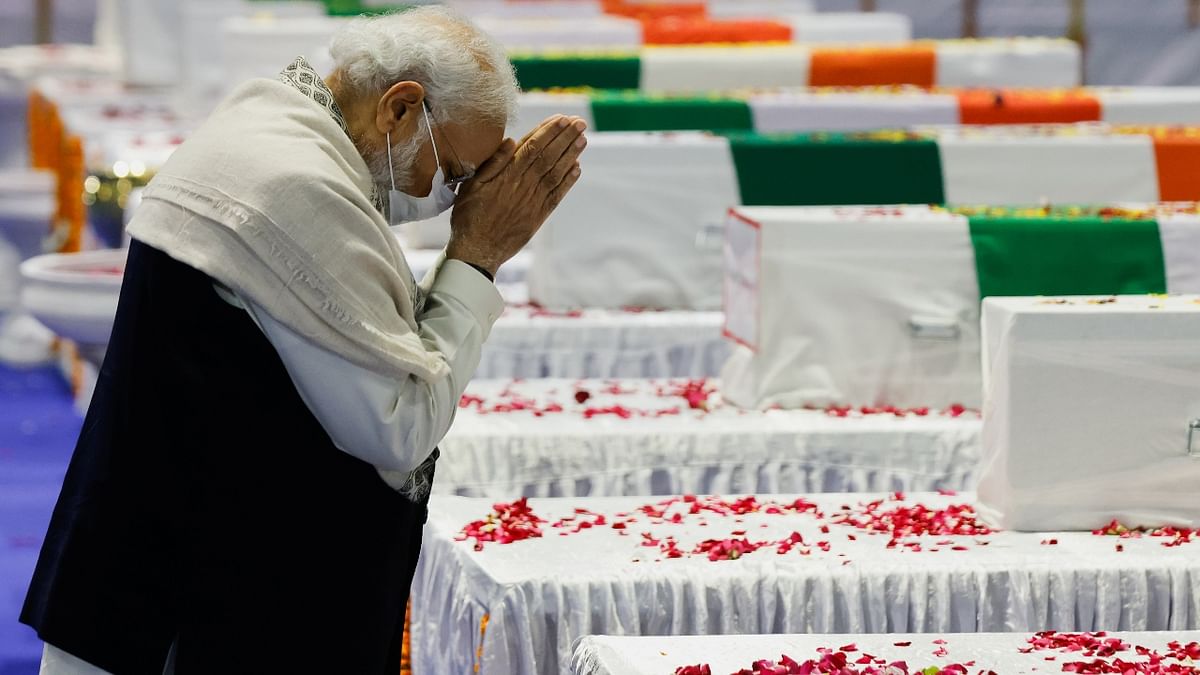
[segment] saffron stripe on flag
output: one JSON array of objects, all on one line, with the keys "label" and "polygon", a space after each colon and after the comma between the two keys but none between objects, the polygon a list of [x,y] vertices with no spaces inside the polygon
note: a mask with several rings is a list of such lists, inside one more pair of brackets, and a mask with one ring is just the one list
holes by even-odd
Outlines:
[{"label": "saffron stripe on flag", "polygon": [[1159,189],[1159,197],[1161,201],[1193,201],[1200,200],[1200,137],[1172,131],[1165,131],[1153,135],[1156,167]]},{"label": "saffron stripe on flag", "polygon": [[901,46],[883,46],[876,48],[819,48],[813,50],[810,80],[811,86],[867,86],[912,85],[929,88],[935,85],[937,55],[933,47],[924,43]]},{"label": "saffron stripe on flag", "polygon": [[1071,123],[1101,120],[1101,103],[1096,97],[1084,91],[1032,90],[994,90],[972,89],[957,92],[962,124],[1034,124]]}]

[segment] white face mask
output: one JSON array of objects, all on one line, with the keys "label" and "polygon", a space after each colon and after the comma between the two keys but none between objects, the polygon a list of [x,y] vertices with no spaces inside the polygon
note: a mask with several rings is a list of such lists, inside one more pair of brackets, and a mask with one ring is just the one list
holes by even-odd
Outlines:
[{"label": "white face mask", "polygon": [[392,151],[389,132],[386,136],[389,173],[391,177],[392,188],[389,192],[389,220],[392,227],[407,222],[428,220],[451,208],[456,198],[456,192],[446,184],[430,122],[427,108],[423,104],[423,110],[438,168],[433,178],[431,191],[427,197],[415,197],[396,189],[394,171],[392,165]]}]

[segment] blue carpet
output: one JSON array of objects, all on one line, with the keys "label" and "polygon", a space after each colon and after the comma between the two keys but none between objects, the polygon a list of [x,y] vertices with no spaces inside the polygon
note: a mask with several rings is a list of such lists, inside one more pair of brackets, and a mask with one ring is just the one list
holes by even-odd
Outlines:
[{"label": "blue carpet", "polygon": [[17,622],[19,611],[82,421],[74,409],[69,388],[55,368],[15,369],[0,365],[0,675],[35,675],[42,646],[32,631]]}]

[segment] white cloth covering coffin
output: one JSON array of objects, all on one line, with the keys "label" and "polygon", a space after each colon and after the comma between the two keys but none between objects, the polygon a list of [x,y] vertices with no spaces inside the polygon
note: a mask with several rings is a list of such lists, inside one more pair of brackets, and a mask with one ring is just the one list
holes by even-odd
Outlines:
[{"label": "white cloth covering coffin", "polygon": [[724,396],[734,404],[758,409],[778,405],[787,408],[834,403],[939,407],[958,403],[977,408],[980,400],[978,313],[979,295],[974,256],[966,217],[925,207],[769,208],[741,208],[732,213],[728,221],[726,280],[727,331],[742,343],[723,370]]},{"label": "white cloth covering coffin", "polygon": [[979,492],[985,515],[1003,527],[1024,530],[1095,529],[1116,519],[1128,526],[1200,526],[1200,324],[1200,296],[1120,296],[1113,298],[989,298],[984,301],[983,320],[986,400],[984,434],[987,458]]}]

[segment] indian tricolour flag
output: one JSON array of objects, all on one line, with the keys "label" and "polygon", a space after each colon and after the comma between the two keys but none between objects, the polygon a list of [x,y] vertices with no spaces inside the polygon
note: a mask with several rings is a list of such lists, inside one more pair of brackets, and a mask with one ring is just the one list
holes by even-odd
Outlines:
[{"label": "indian tricolour flag", "polygon": [[989,296],[1054,296],[1200,292],[1200,218],[1194,205],[1166,205],[1137,208],[951,209],[918,206],[773,208],[743,207],[732,209],[727,226],[725,295],[726,335],[743,345],[724,374],[727,396],[741,405],[791,407],[811,403],[886,404],[910,406],[977,405],[981,403],[979,316],[980,299]]}]

